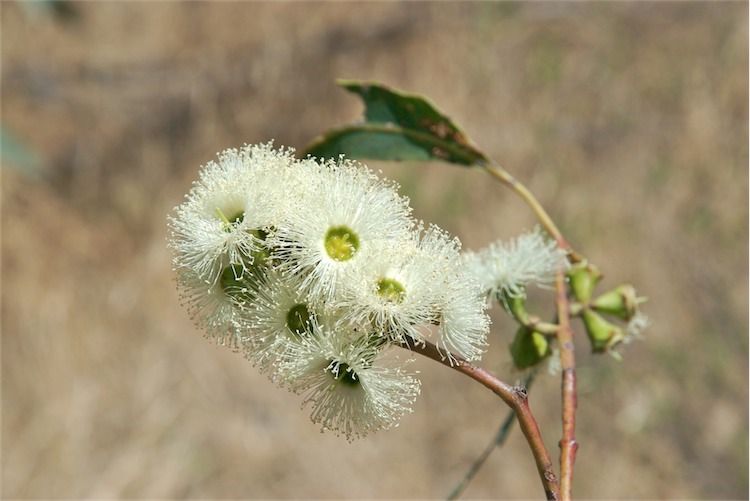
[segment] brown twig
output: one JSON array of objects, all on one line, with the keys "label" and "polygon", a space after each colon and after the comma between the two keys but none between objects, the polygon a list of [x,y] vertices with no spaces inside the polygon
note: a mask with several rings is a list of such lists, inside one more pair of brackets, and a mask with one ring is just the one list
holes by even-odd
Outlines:
[{"label": "brown twig", "polygon": [[566,501],[571,499],[573,471],[578,445],[575,438],[575,424],[577,400],[575,361],[573,334],[570,326],[569,307],[564,273],[560,271],[556,277],[556,298],[559,329],[557,334],[560,351],[560,355],[562,370],[562,437],[560,441],[560,492],[562,501]]},{"label": "brown twig", "polygon": [[499,396],[507,405],[513,409],[517,418],[521,429],[531,449],[546,496],[547,500],[557,500],[559,496],[559,487],[549,454],[543,442],[538,425],[529,407],[526,388],[519,386],[512,386],[500,380],[487,370],[475,366],[460,358],[452,361],[445,356],[434,344],[427,342],[415,342],[412,338],[407,338],[406,347],[413,351],[436,361],[466,375],[479,382]]},{"label": "brown twig", "polygon": [[[570,306],[568,300],[564,274],[561,270],[556,276],[556,301],[559,321],[557,335],[560,351],[562,374],[561,392],[562,396],[562,437],[560,441],[560,494],[563,501],[571,500],[573,471],[578,445],[575,438],[575,416],[577,404],[575,361],[573,335],[570,325]],[[480,164],[488,173],[518,194],[533,211],[544,228],[556,241],[559,247],[565,250],[571,263],[583,261],[583,256],[576,252],[563,236],[558,228],[530,190],[499,165],[493,164]]]},{"label": "brown twig", "polygon": [[[515,412],[511,409],[501,424],[498,430],[492,440],[485,448],[479,456],[471,465],[464,476],[447,497],[448,501],[454,500],[458,498],[481,468],[495,449],[501,447],[505,442],[512,428],[512,425],[515,421]],[[536,369],[532,369],[521,384],[528,390],[533,383],[536,373]]]},{"label": "brown twig", "polygon": [[495,164],[480,164],[489,174],[511,189],[520,196],[533,211],[544,228],[555,240],[561,248],[567,252],[569,260],[573,263],[578,262],[582,260],[582,256],[576,252],[563,236],[549,215],[528,188],[512,176],[510,173],[500,166]]}]

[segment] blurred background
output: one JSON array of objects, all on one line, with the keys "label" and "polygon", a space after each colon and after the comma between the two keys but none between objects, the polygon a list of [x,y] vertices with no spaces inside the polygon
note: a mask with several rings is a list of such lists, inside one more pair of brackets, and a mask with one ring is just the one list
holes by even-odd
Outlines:
[{"label": "blurred background", "polygon": [[[236,354],[205,341],[179,305],[166,246],[166,216],[188,190],[200,167],[223,148],[264,141],[301,148],[325,129],[359,119],[362,104],[335,85],[335,78],[373,79],[432,98],[483,149],[529,186],[559,223],[566,237],[605,271],[602,290],[630,281],[650,300],[644,309],[653,322],[644,339],[623,348],[624,361],[590,354],[579,324],[579,451],[573,492],[580,498],[745,498],[748,491],[748,12],[747,3],[98,3],[2,2],[2,496],[6,498],[444,498],[489,441],[507,411],[498,399],[474,382],[426,359],[416,362],[425,383],[414,412],[398,428],[349,443],[312,425],[297,396],[278,389]],[[419,217],[449,229],[471,250],[531,228],[535,219],[522,201],[480,172],[445,164],[372,164],[399,181]],[[504,448],[495,452],[465,493],[469,498],[529,498],[543,495],[522,434],[515,429]],[[530,396],[549,449],[556,456],[560,430],[559,378],[546,375],[537,379]],[[512,370],[507,349],[514,329],[501,312],[494,311],[492,346],[482,364],[512,383],[523,376]],[[551,296],[538,294],[535,310],[549,315]]]}]

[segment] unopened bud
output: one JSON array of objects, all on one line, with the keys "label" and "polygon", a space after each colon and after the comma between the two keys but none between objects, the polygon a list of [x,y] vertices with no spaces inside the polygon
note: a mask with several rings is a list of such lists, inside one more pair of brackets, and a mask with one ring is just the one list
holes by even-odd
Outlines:
[{"label": "unopened bud", "polygon": [[521,326],[517,331],[514,339],[510,346],[510,350],[513,360],[515,366],[520,369],[524,369],[537,364],[551,354],[548,340],[545,336],[526,327]]},{"label": "unopened bud", "polygon": [[601,273],[596,266],[584,262],[577,264],[570,268],[567,274],[570,281],[570,285],[574,295],[577,300],[583,303],[588,303],[592,296],[594,288],[602,277]]},{"label": "unopened bud", "polygon": [[594,352],[606,352],[625,339],[625,334],[621,328],[609,322],[597,313],[589,309],[585,309],[582,314],[583,321]]},{"label": "unopened bud", "polygon": [[629,284],[623,284],[610,291],[607,292],[598,297],[592,302],[591,307],[600,312],[616,316],[628,322],[636,314],[639,305],[646,301],[646,298],[637,296],[635,288]]},{"label": "unopened bud", "polygon": [[516,320],[520,325],[529,325],[529,315],[525,307],[526,298],[522,295],[513,295],[506,292],[498,294],[498,298],[501,303]]}]

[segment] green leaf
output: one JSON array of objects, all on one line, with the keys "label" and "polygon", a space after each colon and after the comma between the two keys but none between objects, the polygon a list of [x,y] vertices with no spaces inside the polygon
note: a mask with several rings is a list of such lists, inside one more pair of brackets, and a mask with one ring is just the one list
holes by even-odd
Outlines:
[{"label": "green leaf", "polygon": [[382,160],[415,161],[439,160],[462,165],[472,165],[487,161],[486,156],[472,145],[465,135],[450,118],[440,112],[424,97],[396,91],[381,84],[343,80],[338,84],[359,96],[365,104],[364,123],[355,124],[331,130],[313,141],[301,154],[322,158],[335,158],[342,154],[349,157]]}]

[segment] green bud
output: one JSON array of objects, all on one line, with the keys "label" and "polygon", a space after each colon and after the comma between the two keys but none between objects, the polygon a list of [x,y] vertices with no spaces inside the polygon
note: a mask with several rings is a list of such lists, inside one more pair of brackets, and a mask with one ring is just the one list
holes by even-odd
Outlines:
[{"label": "green bud", "polygon": [[507,293],[503,293],[497,297],[499,301],[517,321],[520,325],[528,325],[530,321],[529,315],[526,309],[525,302],[526,304],[526,298],[520,295],[514,296]]},{"label": "green bud", "polygon": [[537,364],[551,354],[549,343],[545,336],[526,327],[521,326],[517,331],[513,341],[510,346],[510,350],[513,360],[515,366],[520,369],[524,369]]},{"label": "green bud", "polygon": [[575,301],[571,301],[569,304],[569,308],[570,316],[575,317],[579,316],[581,315],[583,310],[584,310],[584,306],[579,302]]},{"label": "green bud", "polygon": [[574,295],[577,300],[583,303],[588,303],[592,296],[595,286],[601,280],[602,275],[596,266],[583,262],[575,265],[571,267],[567,274],[570,281],[570,285]]},{"label": "green bud", "polygon": [[593,352],[606,352],[622,341],[625,337],[623,330],[619,327],[609,322],[597,313],[589,309],[584,309],[582,315],[586,330],[591,343]]},{"label": "green bud", "polygon": [[631,284],[624,284],[597,297],[591,304],[592,308],[599,312],[616,316],[628,322],[636,313],[640,304],[646,301],[646,298],[637,296],[635,289]]}]

